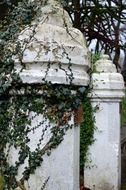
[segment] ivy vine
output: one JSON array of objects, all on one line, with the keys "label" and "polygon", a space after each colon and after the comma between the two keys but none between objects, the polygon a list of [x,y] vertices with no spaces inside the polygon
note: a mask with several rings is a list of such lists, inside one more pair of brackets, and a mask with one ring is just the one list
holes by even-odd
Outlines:
[{"label": "ivy vine", "polygon": [[[22,68],[26,66],[22,63],[22,54],[23,54],[19,40],[17,40],[20,33],[25,27],[25,26],[30,24],[38,12],[40,5],[33,2],[23,0],[17,4],[11,4],[11,1],[8,1],[9,5],[8,13],[3,20],[0,21],[0,98],[0,190],[11,190],[18,187],[23,190],[26,190],[25,183],[29,179],[31,174],[34,174],[37,168],[42,164],[44,155],[46,154],[50,156],[52,150],[54,149],[62,142],[67,130],[73,127],[73,125],[69,122],[74,114],[76,119],[76,114],[83,101],[84,117],[84,121],[81,127],[81,168],[83,167],[86,160],[86,154],[89,145],[93,142],[94,122],[91,105],[87,97],[88,90],[83,87],[79,87],[72,86],[73,75],[70,60],[67,54],[69,62],[68,69],[71,73],[67,76],[70,80],[70,86],[64,85],[52,84],[44,79],[44,84],[35,86],[33,85],[30,86],[23,84],[19,76],[15,71],[13,56],[15,55],[19,55]],[[29,144],[30,140],[29,133],[34,134],[37,129],[41,129],[41,135],[34,151],[31,151]],[[10,164],[9,160],[9,156],[12,146],[18,151],[18,160],[16,160],[14,164]],[[22,179],[17,179],[20,166],[25,164],[25,162],[27,157],[27,163],[22,174]],[[43,146],[43,141],[47,131],[50,130],[50,138],[47,143]],[[36,119],[39,114],[42,118],[39,123],[32,125],[32,122]],[[49,176],[40,189],[43,190],[48,182]],[[74,126],[78,125],[78,120],[75,119]],[[61,63],[58,69],[62,69]]]}]

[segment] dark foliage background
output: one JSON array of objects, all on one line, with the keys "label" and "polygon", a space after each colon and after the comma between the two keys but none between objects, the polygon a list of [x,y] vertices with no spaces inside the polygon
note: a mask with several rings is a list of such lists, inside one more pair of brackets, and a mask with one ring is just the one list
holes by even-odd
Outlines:
[{"label": "dark foliage background", "polygon": [[122,0],[90,0],[92,1],[87,0],[83,0],[82,2],[79,0],[67,0],[63,2],[65,6],[71,16],[74,26],[81,30],[84,34],[87,40],[88,45],[90,45],[93,39],[94,41],[95,39],[95,51],[96,53],[102,51],[105,53],[109,54],[111,56],[112,53],[114,53],[114,59],[113,57],[114,64],[118,67],[116,68],[120,68],[119,60],[120,56],[120,52],[121,50],[126,51],[126,2]]}]

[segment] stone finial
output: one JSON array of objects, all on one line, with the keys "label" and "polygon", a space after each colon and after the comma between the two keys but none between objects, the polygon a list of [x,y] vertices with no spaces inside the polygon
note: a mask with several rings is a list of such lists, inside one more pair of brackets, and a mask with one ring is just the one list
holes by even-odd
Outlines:
[{"label": "stone finial", "polygon": [[66,84],[70,84],[71,82],[76,85],[85,86],[89,84],[90,78],[87,71],[88,71],[90,66],[88,50],[86,46],[85,40],[83,34],[76,28],[72,27],[72,23],[70,18],[67,12],[63,8],[61,4],[56,0],[48,0],[46,4],[40,8],[40,13],[38,10],[37,18],[35,18],[31,25],[26,27],[20,34],[18,39],[25,49],[23,51],[23,57],[22,61],[25,65],[25,69],[21,70],[20,60],[17,55],[15,59],[15,68],[20,74],[21,79],[25,83],[42,83],[46,75],[46,81],[51,81],[51,83]]},{"label": "stone finial", "polygon": [[116,68],[112,61],[110,60],[108,55],[104,54],[102,55],[101,55],[100,59],[95,63],[96,69],[96,71],[102,73],[100,72],[105,73],[116,73],[116,71],[117,73]]},{"label": "stone finial", "polygon": [[65,27],[72,27],[72,23],[70,18],[68,14],[63,8],[60,2],[56,0],[48,0],[46,4],[47,5],[45,5],[41,7],[41,11],[39,21],[42,22],[44,21],[44,23],[51,24],[58,26]]},{"label": "stone finial", "polygon": [[121,101],[121,99],[124,95],[124,91],[123,93],[124,87],[124,83],[122,75],[116,71],[116,67],[115,66],[111,60],[109,60],[109,56],[107,55],[102,55],[100,59],[96,62],[95,67],[96,65],[96,73],[95,71],[92,75],[92,83],[93,89],[91,94],[93,98],[94,99],[98,99],[98,101],[102,101],[99,99],[104,99],[104,101],[108,101],[108,99],[113,99],[114,102],[114,98],[119,101]]}]

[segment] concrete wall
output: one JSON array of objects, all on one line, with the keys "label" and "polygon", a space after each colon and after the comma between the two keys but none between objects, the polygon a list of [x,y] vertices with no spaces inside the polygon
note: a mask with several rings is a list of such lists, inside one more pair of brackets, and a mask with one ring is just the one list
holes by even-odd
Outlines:
[{"label": "concrete wall", "polygon": [[[78,127],[74,127],[71,129],[69,129],[64,137],[64,139],[59,146],[55,149],[51,150],[50,155],[49,157],[46,153],[43,158],[44,159],[41,165],[41,166],[36,169],[35,174],[30,175],[29,181],[25,181],[25,188],[28,190],[41,190],[41,188],[47,179],[48,179],[48,181],[46,185],[45,190],[53,190],[51,189],[60,190],[79,190],[79,136],[80,136],[79,132],[80,130],[78,125]],[[30,138],[30,142],[28,144],[29,147],[31,152],[35,151],[36,148],[42,133],[42,130],[48,125],[48,121],[47,121],[38,128],[38,130],[37,128],[33,134],[33,130],[28,136]],[[18,150],[13,147],[10,148],[8,159],[10,165],[15,165],[15,161],[18,161],[18,154],[19,150]],[[25,167],[28,166],[28,158],[25,158],[25,163],[20,166],[18,170],[17,182],[21,180],[23,171]],[[41,149],[46,145],[49,140],[51,136],[51,133],[49,129],[48,129],[45,134],[43,140],[41,144]],[[38,115],[33,121],[32,119],[32,123],[30,127],[31,128],[35,127],[37,123],[42,122],[44,119],[42,115]],[[74,118],[71,118],[71,120],[68,124],[74,124]],[[31,115],[34,116],[34,114],[32,111]],[[19,189],[21,188],[17,188],[17,190]]]}]

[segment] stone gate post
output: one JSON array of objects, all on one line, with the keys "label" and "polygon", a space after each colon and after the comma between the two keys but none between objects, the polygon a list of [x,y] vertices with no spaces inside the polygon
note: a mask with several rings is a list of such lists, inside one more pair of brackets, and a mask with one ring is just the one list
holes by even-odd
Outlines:
[{"label": "stone gate post", "polygon": [[[79,30],[73,28],[68,14],[57,1],[49,0],[45,6],[41,7],[41,13],[37,19],[32,22],[30,26],[26,27],[19,36],[19,41],[24,49],[23,50],[23,56],[22,61],[25,66],[23,70],[19,60],[18,55],[15,59],[15,70],[19,75],[21,79],[23,84],[32,85],[43,85],[45,81],[54,84],[64,85],[68,85],[68,88],[71,83],[71,78],[69,77],[72,71],[72,85],[77,86],[87,86],[89,83],[89,77],[87,71],[90,65],[88,59],[88,52],[83,35]],[[35,175],[32,175],[26,185],[31,190],[40,190],[42,185],[49,176],[49,180],[46,186],[45,190],[79,190],[79,127],[73,127],[72,129],[67,131],[67,133],[64,138],[63,142],[51,153],[50,157],[45,156],[41,167],[36,170]],[[41,132],[39,131],[42,129],[38,129],[35,134],[31,135],[31,142],[29,144],[31,151],[35,150],[37,142]],[[14,149],[10,153],[10,163],[13,163],[17,155]],[[32,122],[33,127],[37,123],[42,123],[42,115]],[[22,177],[23,168],[20,168],[19,173],[18,179]],[[74,124],[74,119],[72,119],[70,124]]]},{"label": "stone gate post", "polygon": [[121,100],[124,95],[124,84],[122,75],[116,72],[115,65],[109,59],[108,55],[103,55],[100,60],[96,62],[95,72],[92,75],[92,91],[90,95],[91,101],[93,107],[97,106],[98,110],[94,113],[96,124],[96,130],[94,136],[95,142],[90,148],[89,152],[89,156],[92,162],[91,164],[91,168],[85,168],[84,171],[85,177],[84,182],[85,180],[85,186],[93,190],[120,190],[121,166],[121,162],[120,139],[120,104]]}]

